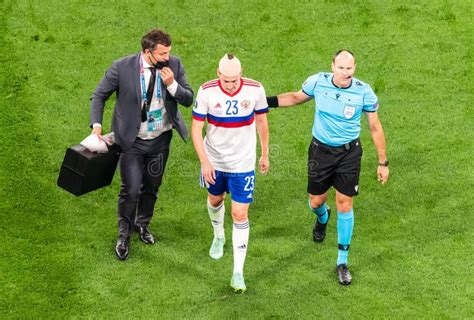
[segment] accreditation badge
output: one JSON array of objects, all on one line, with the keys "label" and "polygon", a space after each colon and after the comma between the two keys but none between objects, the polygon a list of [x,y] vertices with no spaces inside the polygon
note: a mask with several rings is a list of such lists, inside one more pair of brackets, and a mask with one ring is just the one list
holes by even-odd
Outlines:
[{"label": "accreditation badge", "polygon": [[343,112],[344,116],[346,119],[350,119],[354,116],[356,108],[355,106],[351,106],[345,105],[344,108]]},{"label": "accreditation badge", "polygon": [[153,110],[155,111],[151,111],[147,112],[147,132],[151,132],[159,130],[163,128],[163,119],[161,110]]}]

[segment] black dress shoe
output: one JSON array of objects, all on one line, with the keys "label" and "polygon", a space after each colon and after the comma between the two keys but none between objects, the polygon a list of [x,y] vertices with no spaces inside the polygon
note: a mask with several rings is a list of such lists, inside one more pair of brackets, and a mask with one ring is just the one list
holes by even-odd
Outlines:
[{"label": "black dress shoe", "polygon": [[129,252],[129,239],[125,238],[119,238],[117,241],[115,249],[116,257],[120,260],[125,260],[128,258]]},{"label": "black dress shoe", "polygon": [[313,229],[313,238],[314,242],[322,242],[325,238],[326,234],[326,230],[329,220],[331,212],[331,210],[328,206],[327,210],[328,216],[327,222],[324,224],[320,223],[317,217]]},{"label": "black dress shoe", "polygon": [[146,244],[153,245],[155,242],[155,240],[153,236],[150,232],[147,227],[140,227],[139,236],[141,241],[145,243]]}]

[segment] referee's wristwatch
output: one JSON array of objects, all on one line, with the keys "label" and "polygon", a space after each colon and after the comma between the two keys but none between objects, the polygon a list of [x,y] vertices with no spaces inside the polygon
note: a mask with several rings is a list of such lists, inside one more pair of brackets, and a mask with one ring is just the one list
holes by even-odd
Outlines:
[{"label": "referee's wristwatch", "polygon": [[388,167],[389,163],[389,162],[390,161],[386,160],[382,163],[378,163],[378,165],[384,167]]}]

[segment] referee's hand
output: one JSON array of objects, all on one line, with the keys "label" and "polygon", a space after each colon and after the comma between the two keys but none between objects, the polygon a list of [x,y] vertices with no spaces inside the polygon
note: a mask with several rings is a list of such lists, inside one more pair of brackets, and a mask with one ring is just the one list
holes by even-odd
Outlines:
[{"label": "referee's hand", "polygon": [[389,170],[388,166],[381,166],[379,165],[377,169],[377,173],[378,181],[381,182],[382,185],[386,183],[388,180],[389,174]]}]

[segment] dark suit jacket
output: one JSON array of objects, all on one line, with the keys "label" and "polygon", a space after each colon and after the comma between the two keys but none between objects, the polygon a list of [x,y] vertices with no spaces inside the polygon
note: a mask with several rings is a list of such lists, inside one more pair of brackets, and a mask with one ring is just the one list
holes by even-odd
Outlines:
[{"label": "dark suit jacket", "polygon": [[[112,120],[112,130],[114,133],[116,142],[121,148],[125,150],[131,147],[137,137],[141,121],[141,115],[142,99],[140,79],[140,53],[114,61],[97,87],[91,97],[91,106],[90,119],[91,125],[95,123],[102,123],[104,107],[107,100],[113,92],[116,92],[116,100]],[[170,55],[169,64],[169,68],[174,72],[174,77],[178,84],[178,87],[174,98],[166,89],[166,87],[162,82],[162,92],[166,110],[170,120],[173,126],[185,141],[188,136],[188,131],[181,114],[177,107],[177,103],[187,107],[191,106],[194,94],[187,80],[183,66],[179,58]]]}]

